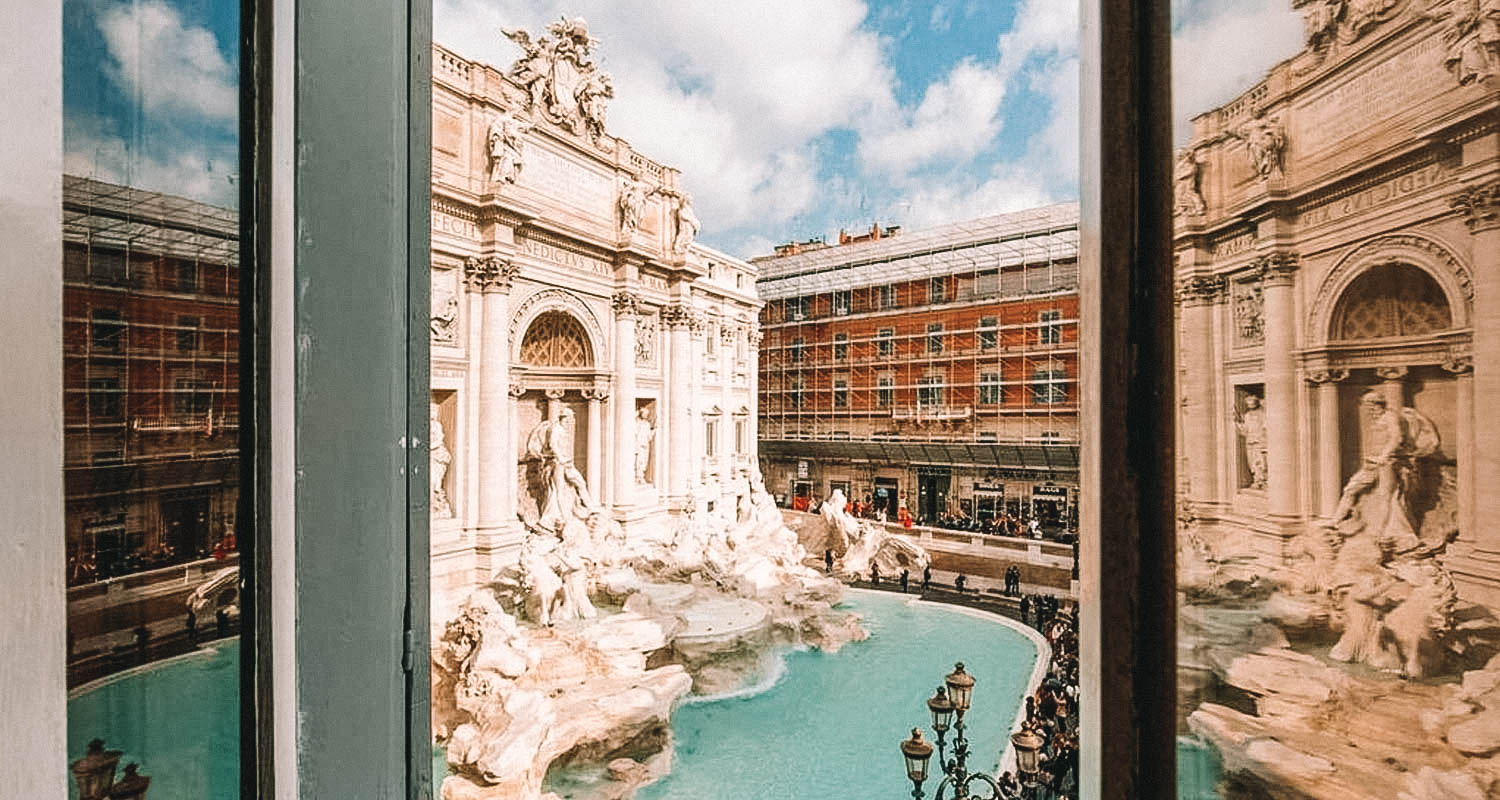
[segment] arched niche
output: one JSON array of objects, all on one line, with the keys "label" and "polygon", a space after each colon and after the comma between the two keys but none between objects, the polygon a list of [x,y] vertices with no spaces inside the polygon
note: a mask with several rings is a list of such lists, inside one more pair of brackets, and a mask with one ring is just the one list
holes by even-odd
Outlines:
[{"label": "arched niche", "polygon": [[1430,335],[1449,330],[1453,327],[1453,316],[1447,295],[1435,279],[1425,270],[1408,263],[1388,262],[1372,266],[1355,276],[1340,295],[1331,315],[1327,337],[1333,343]]},{"label": "arched niche", "polygon": [[1318,347],[1335,340],[1335,315],[1339,312],[1347,290],[1363,275],[1382,266],[1408,267],[1419,270],[1441,290],[1449,312],[1449,328],[1460,329],[1470,325],[1474,292],[1471,271],[1446,245],[1428,236],[1412,233],[1404,233],[1377,237],[1356,247],[1341,259],[1325,276],[1312,300],[1307,319],[1310,344]]},{"label": "arched niche", "polygon": [[512,363],[521,365],[526,363],[522,354],[527,335],[541,316],[552,313],[561,313],[575,322],[582,331],[587,341],[589,356],[587,367],[596,370],[603,369],[608,361],[606,344],[603,330],[593,312],[583,300],[570,292],[561,289],[547,288],[533,293],[520,302],[512,315],[510,330],[510,358]]}]

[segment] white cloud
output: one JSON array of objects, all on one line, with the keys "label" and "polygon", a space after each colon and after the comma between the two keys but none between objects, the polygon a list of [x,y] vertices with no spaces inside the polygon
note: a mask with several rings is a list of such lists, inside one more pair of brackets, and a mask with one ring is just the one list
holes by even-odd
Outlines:
[{"label": "white cloud", "polygon": [[869,168],[900,174],[916,169],[934,161],[972,158],[991,144],[1001,125],[1000,112],[1008,82],[995,65],[988,66],[966,59],[954,67],[943,81],[928,86],[921,101],[905,121],[894,126],[870,125],[861,139],[860,153]]},{"label": "white cloud", "polygon": [[[227,208],[237,208],[238,197],[236,149],[231,143],[215,154],[202,142],[170,147],[161,141],[129,142],[108,130],[97,118],[81,115],[70,115],[65,119],[64,136],[64,173],[184,197]],[[156,145],[146,152],[141,152],[151,145]]]},{"label": "white cloud", "polygon": [[890,214],[900,218],[906,227],[919,229],[956,221],[1026,209],[1053,202],[1054,198],[1044,189],[1044,181],[1040,175],[1011,165],[1000,165],[984,180],[976,184],[963,184],[951,181],[935,181],[918,186],[903,195],[904,199]]},{"label": "white cloud", "polygon": [[1174,0],[1173,67],[1172,81],[1175,141],[1184,144],[1191,136],[1191,117],[1228,102],[1260,81],[1271,67],[1296,53],[1302,45],[1302,24],[1300,16],[1285,0]]},{"label": "white cloud", "polygon": [[945,32],[951,29],[953,23],[952,12],[950,8],[944,2],[934,3],[928,24],[931,29],[938,32]]},{"label": "white cloud", "polygon": [[112,63],[105,68],[110,79],[140,104],[143,111],[149,114],[187,114],[213,121],[234,121],[238,113],[237,75],[209,29],[186,24],[175,9],[161,0],[146,0],[138,3],[116,5],[102,10],[97,21]]}]

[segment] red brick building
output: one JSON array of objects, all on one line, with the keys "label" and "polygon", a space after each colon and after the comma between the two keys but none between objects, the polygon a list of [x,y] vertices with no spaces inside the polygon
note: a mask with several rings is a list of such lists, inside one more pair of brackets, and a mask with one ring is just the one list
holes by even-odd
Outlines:
[{"label": "red brick building", "polygon": [[234,528],[238,490],[238,341],[239,321],[238,214],[178,197],[66,175],[64,181],[64,387],[67,548],[70,585],[189,561],[209,554]]},{"label": "red brick building", "polygon": [[921,519],[948,513],[983,519],[1005,511],[1065,526],[1077,505],[1077,207],[1059,205],[910,232],[889,228],[833,246],[808,241],[778,248],[778,255],[754,259],[764,301],[759,367],[759,418],[763,470],[773,493],[819,498],[840,487],[852,498],[870,497],[894,513],[902,502]]}]

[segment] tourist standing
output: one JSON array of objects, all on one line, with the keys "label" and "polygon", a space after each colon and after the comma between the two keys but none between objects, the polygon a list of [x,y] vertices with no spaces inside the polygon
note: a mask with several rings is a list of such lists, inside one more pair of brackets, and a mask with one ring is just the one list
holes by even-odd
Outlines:
[{"label": "tourist standing", "polygon": [[962,573],[959,573],[955,579],[954,584],[955,590],[961,593],[965,591],[966,576]]},{"label": "tourist standing", "polygon": [[827,548],[825,551],[824,558],[827,574],[833,575],[834,558],[831,548]]},{"label": "tourist standing", "polygon": [[909,569],[903,569],[900,576],[900,585],[902,593],[907,593],[908,589],[909,575]]},{"label": "tourist standing", "polygon": [[922,581],[922,588],[924,592],[930,589],[931,579],[931,569],[930,564],[925,566],[924,567]]},{"label": "tourist standing", "polygon": [[871,568],[871,581],[872,585],[878,585],[880,577],[878,565],[872,563]]}]

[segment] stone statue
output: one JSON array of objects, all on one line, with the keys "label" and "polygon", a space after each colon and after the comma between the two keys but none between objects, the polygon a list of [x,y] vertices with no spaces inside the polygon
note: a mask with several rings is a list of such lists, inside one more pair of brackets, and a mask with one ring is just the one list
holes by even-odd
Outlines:
[{"label": "stone statue", "polygon": [[1251,475],[1250,489],[1265,489],[1268,471],[1267,450],[1267,441],[1265,425],[1265,414],[1260,397],[1250,394],[1245,397],[1245,411],[1236,417],[1235,426],[1244,440],[1245,452]]},{"label": "stone statue", "polygon": [[1332,40],[1337,32],[1339,18],[1342,13],[1345,0],[1314,0],[1302,7],[1304,39],[1307,46],[1315,49],[1323,46]]},{"label": "stone statue", "polygon": [[1412,408],[1389,409],[1385,395],[1373,389],[1361,397],[1360,406],[1370,425],[1370,452],[1364,457],[1363,465],[1347,482],[1329,525],[1351,533],[1362,530],[1370,532],[1382,545],[1401,553],[1421,546],[1409,501],[1416,473],[1416,460],[1434,455],[1440,448],[1439,436],[1433,422]]},{"label": "stone statue", "polygon": [[835,489],[822,503],[820,511],[833,537],[828,543],[836,553],[842,551],[840,566],[845,573],[853,575],[868,575],[872,565],[877,567],[882,574],[897,575],[904,569],[917,572],[930,563],[928,553],[908,536],[889,532],[884,526],[876,526],[855,518],[845,510],[848,500],[841,489]]},{"label": "stone statue", "polygon": [[684,256],[700,230],[700,222],[693,208],[691,195],[683,194],[678,200],[674,213],[676,228],[672,246],[672,253]]},{"label": "stone statue", "polygon": [[1262,115],[1258,115],[1239,128],[1230,135],[1245,142],[1247,155],[1252,169],[1262,180],[1282,176],[1284,164],[1283,159],[1287,141],[1284,127],[1279,120],[1268,118]]},{"label": "stone statue", "polygon": [[650,409],[642,406],[638,411],[635,426],[635,479],[637,484],[649,484],[648,472],[655,433],[655,426],[651,419]]},{"label": "stone statue", "polygon": [[580,136],[589,133],[596,141],[602,136],[605,124],[605,101],[613,96],[612,80],[591,59],[591,50],[599,43],[589,35],[586,21],[581,18],[564,18],[549,25],[546,34],[533,41],[529,33],[518,29],[502,29],[502,33],[522,48],[524,55],[513,64],[508,76],[527,90],[529,108]]},{"label": "stone statue", "polygon": [[1185,149],[1178,152],[1174,167],[1174,187],[1176,202],[1175,208],[1176,213],[1188,216],[1202,216],[1206,211],[1206,206],[1200,191],[1200,163],[1195,149]]},{"label": "stone statue", "polygon": [[570,408],[563,405],[556,420],[543,421],[528,436],[526,458],[534,462],[541,473],[541,496],[534,497],[538,511],[537,528],[561,536],[569,526],[586,525],[588,519],[598,506],[588,489],[586,481],[573,462],[573,432],[574,414]]},{"label": "stone statue", "polygon": [[552,568],[538,544],[542,537],[531,533],[523,543],[519,563],[521,574],[521,583],[528,593],[524,605],[527,614],[533,616],[536,623],[545,626],[551,626],[557,617],[567,618],[568,600],[564,593],[564,582]]},{"label": "stone statue", "polygon": [[1444,24],[1443,37],[1445,49],[1444,64],[1462,86],[1483,81],[1500,73],[1500,0],[1449,0],[1445,3],[1436,4],[1437,10],[1427,14]]},{"label": "stone statue", "polygon": [[431,335],[433,342],[449,344],[456,342],[457,335],[456,324],[459,304],[456,296],[452,291],[442,290],[433,292],[430,322]]},{"label": "stone statue", "polygon": [[440,417],[440,406],[436,403],[430,403],[430,426],[429,430],[430,450],[431,515],[436,518],[451,518],[453,514],[445,485],[445,479],[453,456],[446,446],[444,429]]},{"label": "stone statue", "polygon": [[646,201],[655,190],[650,184],[635,178],[628,178],[622,182],[618,204],[621,231],[628,240],[639,230]]},{"label": "stone statue", "polygon": [[488,151],[490,178],[491,183],[516,183],[523,166],[522,137],[533,127],[528,123],[515,117],[507,111],[502,111],[499,115],[493,118],[489,125],[486,138]]}]

